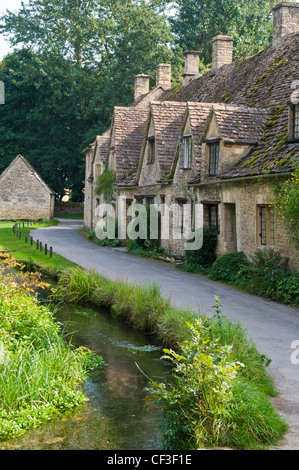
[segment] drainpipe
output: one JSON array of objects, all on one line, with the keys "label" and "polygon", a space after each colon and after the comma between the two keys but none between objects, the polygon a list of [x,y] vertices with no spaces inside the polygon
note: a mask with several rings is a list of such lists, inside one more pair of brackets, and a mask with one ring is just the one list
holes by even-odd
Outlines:
[{"label": "drainpipe", "polygon": [[93,230],[93,203],[94,193],[93,180],[93,176],[92,173],[88,179],[88,183],[89,182],[91,187],[90,190],[90,232],[94,231]]},{"label": "drainpipe", "polygon": [[186,191],[190,196],[192,200],[193,204],[192,205],[192,225],[191,230],[194,231],[195,225],[195,206],[197,199],[196,195],[194,193],[194,187],[192,187],[192,191],[187,188],[189,187],[186,187]]}]

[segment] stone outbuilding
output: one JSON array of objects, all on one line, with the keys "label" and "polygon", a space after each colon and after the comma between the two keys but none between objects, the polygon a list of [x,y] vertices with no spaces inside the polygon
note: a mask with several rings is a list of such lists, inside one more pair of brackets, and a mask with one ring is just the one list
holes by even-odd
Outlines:
[{"label": "stone outbuilding", "polygon": [[55,192],[51,190],[39,175],[23,156],[18,155],[0,176],[0,220],[19,220],[52,219],[54,214],[55,196]]}]

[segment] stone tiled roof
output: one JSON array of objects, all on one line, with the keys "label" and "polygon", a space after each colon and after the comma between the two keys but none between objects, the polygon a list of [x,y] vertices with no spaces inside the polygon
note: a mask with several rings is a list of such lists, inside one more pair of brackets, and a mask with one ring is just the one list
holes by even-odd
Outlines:
[{"label": "stone tiled roof", "polygon": [[228,178],[259,175],[269,173],[273,174],[292,172],[294,160],[299,160],[299,143],[288,143],[288,105],[280,107],[271,108],[271,114],[263,130],[263,134],[258,144],[237,164],[228,172],[220,176],[223,178]]},{"label": "stone tiled roof", "polygon": [[116,182],[119,184],[127,178],[128,174],[134,170],[137,166],[141,151],[148,114],[148,109],[132,107],[114,107],[113,126],[115,142],[114,155],[115,153],[116,175]]},{"label": "stone tiled roof", "polygon": [[[194,149],[196,168],[198,172],[200,171],[201,149],[200,139],[201,139],[203,132],[212,107],[212,103],[207,103],[188,102],[186,105],[184,120],[185,123],[189,116],[194,145]],[[176,151],[175,156],[173,160],[169,180],[173,177],[176,167],[179,155],[179,151]],[[178,139],[184,127],[182,126],[178,135]]]},{"label": "stone tiled roof", "polygon": [[108,151],[110,138],[110,134],[109,131],[105,131],[107,132],[100,136],[97,136],[96,139],[95,149],[94,156],[94,162],[97,163],[101,162],[106,163],[108,156]]},{"label": "stone tiled roof", "polygon": [[170,171],[178,141],[183,123],[186,107],[186,103],[176,102],[156,102],[151,104],[151,115],[153,120],[155,135],[155,145],[157,157],[158,158],[161,172],[161,180]]},{"label": "stone tiled roof", "polygon": [[[186,87],[178,86],[164,93],[161,98],[164,102],[168,100],[185,102],[224,103],[231,105],[245,106],[247,110],[251,108],[267,109],[272,115],[266,123],[262,134],[261,134],[263,114],[255,115],[248,112],[243,115],[243,127],[248,126],[245,132],[239,132],[238,136],[245,142],[252,131],[252,135],[247,143],[258,144],[257,148],[251,151],[227,176],[231,177],[276,172],[288,172],[292,164],[292,160],[299,160],[299,144],[290,145],[287,141],[288,111],[286,105],[290,99],[292,91],[291,85],[293,81],[299,80],[299,33],[286,36],[278,48],[274,49],[271,45],[255,56],[221,67],[217,72],[210,71],[201,77],[192,81]],[[232,124],[230,129],[229,122],[230,116],[223,110],[219,110],[217,121],[223,124],[223,134],[227,140],[232,139],[233,143],[238,135]],[[252,128],[250,116],[254,116],[254,125]],[[259,143],[255,141],[260,136]]]},{"label": "stone tiled roof", "polygon": [[257,144],[262,136],[264,127],[266,123],[270,118],[271,114],[270,110],[235,105],[213,104],[212,110],[215,114],[220,133],[222,140],[226,143]]}]

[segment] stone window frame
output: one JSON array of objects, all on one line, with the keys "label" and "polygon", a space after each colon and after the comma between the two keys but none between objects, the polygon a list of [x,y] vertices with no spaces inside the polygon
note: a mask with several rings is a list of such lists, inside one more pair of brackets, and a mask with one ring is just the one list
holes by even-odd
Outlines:
[{"label": "stone window frame", "polygon": [[147,143],[148,141],[147,159],[147,164],[154,164],[155,160],[155,137],[153,136],[149,137],[148,136]]},{"label": "stone window frame", "polygon": [[299,104],[297,104],[289,103],[289,142],[292,143],[299,143]]},{"label": "stone window frame", "polygon": [[209,142],[208,141],[209,155],[209,176],[215,176],[218,174],[219,164],[220,144],[220,140],[217,141]]},{"label": "stone window frame", "polygon": [[273,206],[268,204],[257,204],[257,245],[262,246],[275,246],[276,232],[274,211],[273,210]]},{"label": "stone window frame", "polygon": [[184,134],[184,135],[180,137],[180,168],[186,170],[188,170],[192,168],[193,155],[193,138],[192,134]]}]

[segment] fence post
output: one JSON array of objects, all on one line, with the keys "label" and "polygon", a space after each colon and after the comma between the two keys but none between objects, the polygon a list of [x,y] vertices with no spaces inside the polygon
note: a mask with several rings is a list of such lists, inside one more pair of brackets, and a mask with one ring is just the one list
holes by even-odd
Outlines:
[{"label": "fence post", "polygon": [[52,258],[52,253],[53,255],[52,251],[52,247],[50,247],[50,258]]},{"label": "fence post", "polygon": [[36,243],[36,249],[39,249],[39,240],[37,240]]}]

